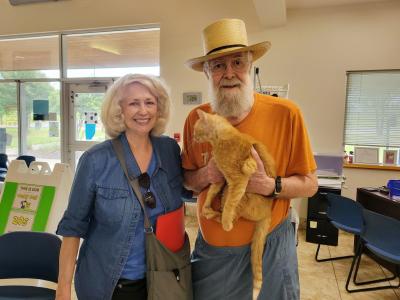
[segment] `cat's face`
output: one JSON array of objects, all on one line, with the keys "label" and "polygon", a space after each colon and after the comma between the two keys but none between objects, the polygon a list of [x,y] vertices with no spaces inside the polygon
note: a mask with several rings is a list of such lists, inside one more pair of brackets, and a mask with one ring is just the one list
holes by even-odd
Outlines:
[{"label": "cat's face", "polygon": [[201,110],[197,110],[199,118],[195,124],[194,129],[194,140],[197,142],[205,142],[210,141],[217,138],[219,132],[225,128],[231,127],[230,123],[224,118],[218,115],[214,114],[209,114]]},{"label": "cat's face", "polygon": [[196,122],[194,128],[194,140],[199,143],[208,141],[211,137],[212,126],[211,121],[212,123],[211,118],[209,118],[210,115],[200,110],[197,110],[198,116],[199,114],[199,118]]}]

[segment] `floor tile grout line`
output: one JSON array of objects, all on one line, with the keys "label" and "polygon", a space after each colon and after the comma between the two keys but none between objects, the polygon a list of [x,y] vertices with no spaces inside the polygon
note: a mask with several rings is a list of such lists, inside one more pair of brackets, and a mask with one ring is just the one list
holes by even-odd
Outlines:
[{"label": "floor tile grout line", "polygon": [[[392,290],[396,290],[395,289],[396,286],[392,285],[392,282],[390,281],[395,281],[399,280],[400,283],[400,278],[398,277],[393,280],[387,281],[389,284],[389,285],[393,287]],[[389,278],[388,277],[385,272],[384,270],[385,268],[378,263],[378,265],[385,277],[385,278]],[[391,271],[386,269],[389,272],[394,275]],[[399,300],[399,296],[394,292],[398,298]],[[398,289],[397,287],[396,289]]]},{"label": "floor tile grout line", "polygon": [[[398,300],[400,300],[400,294],[396,293],[396,291],[399,291],[400,293],[400,288],[396,288],[396,286],[392,285],[392,281],[396,281],[398,280],[400,284],[400,276],[399,276],[393,280],[388,281],[389,285],[391,285],[393,287],[392,289]],[[385,269],[389,272],[393,274],[390,270],[388,270],[382,266],[378,263],[378,265],[380,268],[386,279],[388,277],[385,272],[384,269]]]},{"label": "floor tile grout line", "polygon": [[[335,270],[334,261],[331,261],[331,264],[335,278],[338,291],[339,297],[340,299],[338,300],[342,300],[342,296],[341,291],[339,285],[338,278]],[[328,245],[328,250],[330,258],[332,258],[331,251],[330,247]]]}]

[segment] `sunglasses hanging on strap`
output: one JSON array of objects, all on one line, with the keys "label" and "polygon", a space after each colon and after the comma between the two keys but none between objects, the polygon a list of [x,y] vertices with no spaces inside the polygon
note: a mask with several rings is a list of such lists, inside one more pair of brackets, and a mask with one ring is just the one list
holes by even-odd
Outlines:
[{"label": "sunglasses hanging on strap", "polygon": [[[119,138],[112,139],[112,145],[115,152],[125,174],[135,194],[141,205],[144,216],[144,230],[146,234],[146,259],[147,275],[146,279],[147,283],[148,300],[193,300],[190,258],[190,246],[187,234],[185,232],[185,243],[179,251],[174,252],[167,248],[157,239],[150,222],[145,208],[145,204],[142,193],[140,191],[141,186],[147,190],[146,195],[150,190],[150,180],[145,184],[140,185],[139,178],[130,178],[127,169],[122,143]],[[166,272],[171,272],[172,276],[165,276]],[[153,194],[154,203],[155,205],[155,199]]]},{"label": "sunglasses hanging on strap", "polygon": [[138,182],[140,187],[146,190],[146,191],[143,195],[143,199],[146,206],[152,209],[154,209],[156,206],[156,200],[154,195],[150,190],[151,180],[149,174],[146,172],[145,172],[138,176]]}]

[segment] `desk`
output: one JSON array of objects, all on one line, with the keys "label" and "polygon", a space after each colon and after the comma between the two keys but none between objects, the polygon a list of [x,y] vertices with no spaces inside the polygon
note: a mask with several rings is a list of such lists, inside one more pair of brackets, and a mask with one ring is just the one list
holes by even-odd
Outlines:
[{"label": "desk", "polygon": [[[373,191],[369,191],[364,188],[357,188],[357,194],[356,201],[358,202],[365,208],[372,211],[400,220],[400,201],[396,201],[392,200],[389,196],[382,193]],[[384,266],[393,272],[395,271],[395,265],[382,260],[366,249],[366,254],[368,255],[380,264]],[[355,246],[357,241],[355,237]]]},{"label": "desk", "polygon": [[369,191],[364,188],[357,188],[357,196],[356,201],[360,203],[365,208],[372,211],[400,220],[400,201],[392,200],[389,196],[382,193],[373,191]]}]

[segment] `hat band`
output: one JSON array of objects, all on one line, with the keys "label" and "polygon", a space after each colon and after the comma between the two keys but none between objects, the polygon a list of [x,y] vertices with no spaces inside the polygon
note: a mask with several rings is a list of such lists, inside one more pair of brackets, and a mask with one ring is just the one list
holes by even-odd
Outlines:
[{"label": "hat band", "polygon": [[238,47],[247,47],[247,45],[241,44],[233,44],[231,45],[227,45],[215,48],[208,52],[206,55],[208,55],[214,52],[225,49],[229,48]]}]

